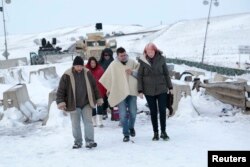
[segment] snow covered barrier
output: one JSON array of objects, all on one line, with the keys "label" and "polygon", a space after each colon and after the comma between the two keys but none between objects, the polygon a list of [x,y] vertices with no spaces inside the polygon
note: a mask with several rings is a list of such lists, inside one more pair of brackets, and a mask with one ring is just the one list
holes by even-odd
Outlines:
[{"label": "snow covered barrier", "polygon": [[214,82],[223,82],[227,80],[228,78],[229,80],[229,78],[219,74],[216,74],[214,77]]},{"label": "snow covered barrier", "polygon": [[0,120],[2,120],[2,119],[4,115],[4,114],[0,112]]},{"label": "snow covered barrier", "polygon": [[0,60],[0,69],[7,69],[13,67],[19,66],[28,65],[28,62],[26,57],[24,57],[22,58],[11,59],[5,60]]},{"label": "snow covered barrier", "polygon": [[5,79],[4,76],[0,76],[0,84],[4,84],[5,83]]},{"label": "snow covered barrier", "polygon": [[30,71],[29,76],[29,83],[31,83],[34,78],[34,77],[38,77],[38,76],[47,80],[52,79],[58,78],[58,74],[56,72],[56,68],[53,66],[49,67],[45,67],[47,68],[38,69],[37,71]]},{"label": "snow covered barrier", "polygon": [[53,78],[57,78],[58,76],[57,72],[56,74],[56,69],[53,65],[52,67],[43,68],[38,70],[38,74],[41,75],[43,73],[44,78],[48,80],[48,79]]},{"label": "snow covered barrier", "polygon": [[56,100],[56,89],[52,90],[49,94],[48,107],[48,114],[46,118],[44,119],[42,125],[46,125],[47,122],[49,118],[49,113],[51,105],[53,102],[54,101]]},{"label": "snow covered barrier", "polygon": [[30,71],[29,76],[29,82],[30,84],[32,80],[32,76],[37,75],[38,72],[36,71]]},{"label": "snow covered barrier", "polygon": [[22,69],[18,68],[14,68],[16,67],[12,68],[9,68],[8,71],[10,75],[14,80],[14,81],[18,81],[18,83],[22,83],[20,82],[24,81],[24,79],[22,73]]},{"label": "snow covered barrier", "polygon": [[176,80],[180,80],[181,76],[180,72],[174,72],[174,77]]},{"label": "snow covered barrier", "polygon": [[192,96],[191,95],[191,91],[190,87],[187,83],[175,80],[173,83],[173,89],[174,99],[173,106],[174,114],[178,108],[179,101],[180,101],[182,97],[186,97],[188,95]]},{"label": "snow covered barrier", "polygon": [[32,117],[32,113],[36,110],[36,107],[30,99],[28,93],[27,88],[25,84],[18,84],[13,87],[12,87],[3,93],[3,100],[4,110],[6,110],[9,108],[15,107],[23,114],[26,119],[25,121],[30,121]]}]

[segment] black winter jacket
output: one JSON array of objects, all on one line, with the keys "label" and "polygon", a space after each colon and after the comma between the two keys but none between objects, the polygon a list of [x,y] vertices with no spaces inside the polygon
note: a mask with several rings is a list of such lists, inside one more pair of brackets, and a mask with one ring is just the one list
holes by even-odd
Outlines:
[{"label": "black winter jacket", "polygon": [[161,54],[160,52],[157,52],[155,56],[152,61],[148,60],[145,55],[141,56],[139,59],[140,66],[138,72],[138,92],[146,95],[153,96],[168,92],[168,89],[172,89],[172,83],[169,74],[165,59]]}]

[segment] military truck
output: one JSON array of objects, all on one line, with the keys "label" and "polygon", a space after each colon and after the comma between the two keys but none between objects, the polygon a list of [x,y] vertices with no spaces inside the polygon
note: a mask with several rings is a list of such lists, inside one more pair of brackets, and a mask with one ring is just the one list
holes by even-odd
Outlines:
[{"label": "military truck", "polygon": [[60,51],[63,49],[59,47],[55,47],[56,43],[56,39],[54,37],[52,40],[52,44],[44,38],[41,40],[42,46],[39,47],[38,52],[39,53],[31,52],[30,53],[30,64],[32,65],[36,65],[45,64],[62,62],[65,58],[73,59],[74,53],[70,53],[67,51]]},{"label": "military truck", "polygon": [[83,58],[86,60],[90,57],[94,57],[98,60],[100,59],[101,53],[105,48],[110,48],[114,51],[115,51],[117,47],[117,43],[115,39],[107,41],[105,38],[103,33],[101,32],[97,32],[93,33],[88,33],[86,34],[87,38],[84,40],[80,40],[76,42],[76,51],[77,53],[81,53]]}]

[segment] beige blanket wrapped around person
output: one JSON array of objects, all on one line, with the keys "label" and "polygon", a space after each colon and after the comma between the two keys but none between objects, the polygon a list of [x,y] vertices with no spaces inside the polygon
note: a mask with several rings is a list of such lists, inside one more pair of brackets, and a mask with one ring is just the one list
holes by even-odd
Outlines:
[{"label": "beige blanket wrapped around person", "polygon": [[123,100],[129,95],[136,96],[138,95],[137,84],[137,80],[134,76],[126,74],[126,69],[132,69],[133,71],[137,71],[139,65],[135,60],[129,59],[125,66],[119,61],[118,60],[114,60],[109,66],[105,72],[102,76],[99,81],[107,90],[109,92],[108,101],[111,107],[113,107],[120,103]]}]

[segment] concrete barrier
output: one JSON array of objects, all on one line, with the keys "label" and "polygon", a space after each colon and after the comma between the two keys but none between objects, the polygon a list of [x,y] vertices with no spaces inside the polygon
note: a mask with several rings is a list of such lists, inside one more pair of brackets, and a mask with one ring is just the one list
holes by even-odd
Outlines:
[{"label": "concrete barrier", "polygon": [[32,115],[32,111],[36,109],[36,107],[30,99],[29,97],[27,88],[25,84],[18,84],[4,92],[3,93],[3,100],[4,110],[7,110],[8,108],[15,107],[21,112],[26,119],[26,121],[32,120],[31,119]]},{"label": "concrete barrier", "polygon": [[18,83],[22,83],[20,82],[25,81],[22,74],[22,69],[18,68],[9,68],[8,70],[10,74],[11,77],[16,81],[17,79]]},{"label": "concrete barrier", "polygon": [[174,97],[173,108],[174,114],[178,108],[178,106],[179,102],[182,97],[186,97],[188,95],[192,96],[191,95],[191,90],[189,85],[184,83],[185,82],[181,83],[181,82],[176,83],[178,82],[173,82],[173,91]]},{"label": "concrete barrier", "polygon": [[0,76],[0,84],[5,84],[5,78],[2,76]]},{"label": "concrete barrier", "polygon": [[29,83],[31,83],[32,77],[32,76],[37,75],[38,75],[38,71],[30,71],[29,76]]},{"label": "concrete barrier", "polygon": [[1,121],[4,115],[4,114],[0,112],[0,121]]},{"label": "concrete barrier", "polygon": [[174,77],[176,80],[180,80],[181,76],[180,72],[174,72]]},{"label": "concrete barrier", "polygon": [[54,101],[56,100],[56,96],[57,90],[55,89],[53,90],[49,93],[48,108],[48,114],[44,120],[43,121],[42,125],[46,125],[47,122],[49,118],[49,113],[51,105],[53,102]]},{"label": "concrete barrier", "polygon": [[172,64],[167,64],[168,69],[170,77],[174,76],[175,71],[174,70],[174,65]]},{"label": "concrete barrier", "polygon": [[223,82],[227,80],[228,78],[229,80],[229,78],[219,74],[216,74],[214,77],[214,82]]},{"label": "concrete barrier", "polygon": [[0,69],[7,69],[12,67],[21,66],[28,65],[28,62],[26,57],[24,57],[22,58],[11,59],[5,60],[0,60]]},{"label": "concrete barrier", "polygon": [[185,76],[184,81],[188,82],[192,82],[192,76]]},{"label": "concrete barrier", "polygon": [[56,73],[56,69],[53,65],[52,67],[48,67],[40,69],[39,69],[36,71],[30,71],[29,76],[29,83],[31,83],[32,79],[33,76],[37,75],[41,76],[45,79],[48,80],[54,78],[58,78],[58,74]]},{"label": "concrete barrier", "polygon": [[47,79],[47,80],[51,78],[57,78],[58,76],[57,72],[56,74],[56,69],[53,65],[52,67],[43,68],[38,70],[38,74],[41,75],[43,73],[45,79]]}]

